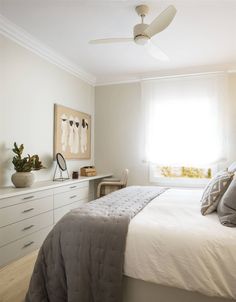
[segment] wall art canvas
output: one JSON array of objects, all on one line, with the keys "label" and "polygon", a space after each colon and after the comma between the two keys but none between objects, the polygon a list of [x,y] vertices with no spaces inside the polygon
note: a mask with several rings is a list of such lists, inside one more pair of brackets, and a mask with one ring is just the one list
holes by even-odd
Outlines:
[{"label": "wall art canvas", "polygon": [[54,110],[54,157],[56,153],[62,153],[66,159],[90,159],[91,155],[91,116],[85,113],[78,111],[56,104],[55,103]]}]

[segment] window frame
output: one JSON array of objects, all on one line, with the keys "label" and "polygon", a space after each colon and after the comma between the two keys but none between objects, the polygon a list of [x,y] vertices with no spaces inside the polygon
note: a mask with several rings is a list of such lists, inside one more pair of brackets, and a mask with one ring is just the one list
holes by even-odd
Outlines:
[{"label": "window frame", "polygon": [[172,177],[168,177],[156,176],[154,172],[155,168],[156,168],[157,164],[149,163],[149,180],[151,183],[155,183],[155,185],[162,186],[164,186],[176,188],[203,188],[208,184],[211,179],[212,178],[198,178]]}]

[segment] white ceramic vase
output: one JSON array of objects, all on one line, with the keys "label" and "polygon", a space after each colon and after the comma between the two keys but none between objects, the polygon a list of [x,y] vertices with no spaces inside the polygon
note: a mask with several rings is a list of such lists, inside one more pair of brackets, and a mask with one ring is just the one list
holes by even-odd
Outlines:
[{"label": "white ceramic vase", "polygon": [[12,176],[11,178],[12,182],[16,188],[20,188],[29,187],[33,184],[35,179],[35,175],[31,172],[15,172]]}]

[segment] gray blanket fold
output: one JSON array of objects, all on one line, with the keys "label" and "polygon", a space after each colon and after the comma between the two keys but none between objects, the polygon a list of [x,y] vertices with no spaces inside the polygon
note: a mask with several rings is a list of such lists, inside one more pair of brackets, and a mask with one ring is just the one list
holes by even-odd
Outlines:
[{"label": "gray blanket fold", "polygon": [[29,289],[24,302],[118,302],[122,301],[122,282],[125,246],[129,222],[139,211],[153,199],[166,190],[165,188],[149,187],[128,187],[86,204],[72,211],[63,217],[55,226],[46,239],[40,250],[31,279]]}]

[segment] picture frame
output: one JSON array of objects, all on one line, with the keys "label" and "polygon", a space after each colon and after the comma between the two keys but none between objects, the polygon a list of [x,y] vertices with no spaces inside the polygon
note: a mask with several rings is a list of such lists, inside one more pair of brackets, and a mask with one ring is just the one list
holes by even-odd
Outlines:
[{"label": "picture frame", "polygon": [[91,159],[91,115],[62,105],[54,104],[54,158],[57,153],[61,153],[66,160],[75,159]]}]

